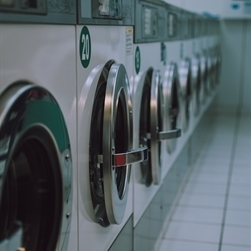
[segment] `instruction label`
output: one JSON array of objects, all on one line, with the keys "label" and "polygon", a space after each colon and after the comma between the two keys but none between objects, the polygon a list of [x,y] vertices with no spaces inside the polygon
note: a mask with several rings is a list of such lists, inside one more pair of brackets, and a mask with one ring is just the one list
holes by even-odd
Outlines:
[{"label": "instruction label", "polygon": [[134,54],[133,53],[133,28],[126,28],[126,55]]}]

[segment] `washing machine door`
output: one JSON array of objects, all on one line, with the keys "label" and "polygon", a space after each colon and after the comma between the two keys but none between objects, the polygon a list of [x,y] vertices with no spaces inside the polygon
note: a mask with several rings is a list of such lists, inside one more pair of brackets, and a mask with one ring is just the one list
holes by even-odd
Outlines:
[{"label": "washing machine door", "polygon": [[207,69],[208,75],[206,83],[206,94],[210,94],[211,90],[213,89],[214,75],[213,76],[214,72],[214,66],[213,57],[211,53],[209,51],[206,58],[207,58]]},{"label": "washing machine door", "polygon": [[192,96],[193,112],[195,116],[199,113],[200,103],[200,96],[201,82],[200,63],[199,57],[198,55],[194,57],[193,56],[191,64],[192,76]]},{"label": "washing machine door", "polygon": [[95,216],[98,223],[103,226],[107,226],[110,224],[120,224],[123,219],[126,207],[128,192],[131,166],[130,164],[143,161],[147,159],[148,153],[147,147],[143,147],[136,149],[132,149],[132,138],[133,134],[132,121],[132,107],[129,87],[129,83],[126,71],[122,64],[117,64],[110,60],[104,67],[97,86],[92,113],[90,140],[90,182],[92,199]]},{"label": "washing machine door", "polygon": [[205,102],[206,96],[208,89],[207,91],[208,79],[208,72],[207,61],[207,57],[204,55],[202,55],[200,59],[200,71],[201,75],[200,79],[201,81],[200,96],[200,100],[203,104]]},{"label": "washing machine door", "polygon": [[[7,88],[0,96],[0,205],[0,247],[6,247],[12,250],[24,250],[30,251],[39,250],[63,250],[67,244],[67,234],[70,223],[71,203],[72,163],[71,159],[70,144],[66,127],[62,113],[58,104],[54,98],[46,89],[39,87],[27,82],[18,82]],[[18,249],[16,249],[16,245],[20,245]]]},{"label": "washing machine door", "polygon": [[172,130],[164,130],[164,122],[163,124],[164,116],[163,89],[163,83],[161,75],[158,70],[153,70],[151,67],[147,72],[145,77],[144,84],[142,91],[141,99],[140,116],[140,141],[140,145],[147,146],[149,150],[149,156],[148,161],[141,162],[141,166],[142,178],[143,182],[146,186],[150,186],[152,182],[155,186],[161,183],[162,159],[162,141],[178,137],[182,134],[180,129]]},{"label": "washing machine door", "polygon": [[216,74],[215,74],[216,76],[215,77],[216,79],[215,82],[217,86],[220,82],[220,78],[221,66],[221,53],[220,48],[217,48],[216,51]]},{"label": "washing machine door", "polygon": [[177,140],[177,138],[181,135],[181,131],[178,127],[180,126],[180,116],[181,96],[181,91],[179,83],[178,68],[176,64],[174,63],[170,63],[167,67],[165,72],[165,76],[163,84],[164,102],[164,112],[165,116],[164,120],[165,130],[173,132],[174,136],[169,140],[167,142],[167,149],[169,153],[173,152],[176,146]]},{"label": "washing machine door", "polygon": [[191,60],[187,58],[186,59],[181,61],[179,65],[179,79],[181,90],[181,114],[182,128],[185,132],[186,131],[188,127],[190,118],[190,106],[192,94],[192,86],[191,88],[192,82],[192,75]]},{"label": "washing machine door", "polygon": [[212,77],[212,88],[215,88],[217,81],[217,70],[218,58],[215,51],[213,51],[212,54],[212,73],[211,71]]}]

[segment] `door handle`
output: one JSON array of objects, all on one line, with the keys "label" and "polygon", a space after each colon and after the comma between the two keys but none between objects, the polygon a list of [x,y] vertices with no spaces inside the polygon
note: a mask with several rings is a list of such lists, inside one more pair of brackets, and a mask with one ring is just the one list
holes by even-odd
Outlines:
[{"label": "door handle", "polygon": [[181,135],[181,129],[172,129],[174,130],[163,131],[158,133],[157,137],[159,141],[164,140],[176,138],[179,138]]},{"label": "door handle", "polygon": [[148,159],[148,148],[146,147],[140,147],[140,148],[133,150],[130,151],[125,153],[121,153],[113,154],[113,166],[117,167],[131,164],[136,163],[142,162]]},{"label": "door handle", "polygon": [[[112,166],[117,167],[123,166],[135,163],[146,161],[148,158],[148,148],[146,147],[140,147],[140,148],[129,151],[124,153],[120,153],[112,154]],[[97,158],[99,164],[103,164],[103,155],[98,155]]]},{"label": "door handle", "polygon": [[[181,129],[172,129],[174,130],[162,131],[158,133],[157,132],[157,137],[158,141],[160,141],[170,139],[177,138],[181,136]],[[151,139],[151,134],[149,133],[147,133],[147,139]]]}]

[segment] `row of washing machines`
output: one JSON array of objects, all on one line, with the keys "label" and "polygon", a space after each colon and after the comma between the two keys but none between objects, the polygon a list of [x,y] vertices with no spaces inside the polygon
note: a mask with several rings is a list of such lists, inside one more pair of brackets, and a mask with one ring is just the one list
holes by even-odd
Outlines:
[{"label": "row of washing machines", "polygon": [[171,168],[214,95],[219,79],[220,55],[219,32],[219,21],[213,18],[185,11],[161,1],[54,1],[39,0],[35,1],[1,1],[0,26],[0,214],[0,250],[44,250],[128,250],[137,249],[134,242],[133,233]]}]

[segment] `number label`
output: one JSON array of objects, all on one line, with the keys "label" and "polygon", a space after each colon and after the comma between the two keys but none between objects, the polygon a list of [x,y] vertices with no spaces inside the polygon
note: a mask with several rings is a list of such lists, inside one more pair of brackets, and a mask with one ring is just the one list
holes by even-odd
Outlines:
[{"label": "number label", "polygon": [[138,46],[136,47],[135,56],[135,60],[134,58],[135,62],[135,68],[136,74],[138,74],[140,70],[141,61],[140,50]]},{"label": "number label", "polygon": [[85,25],[82,29],[80,37],[79,49],[80,53],[80,59],[83,67],[86,68],[87,68],[90,62],[91,56],[91,39],[89,31],[87,27]]}]

